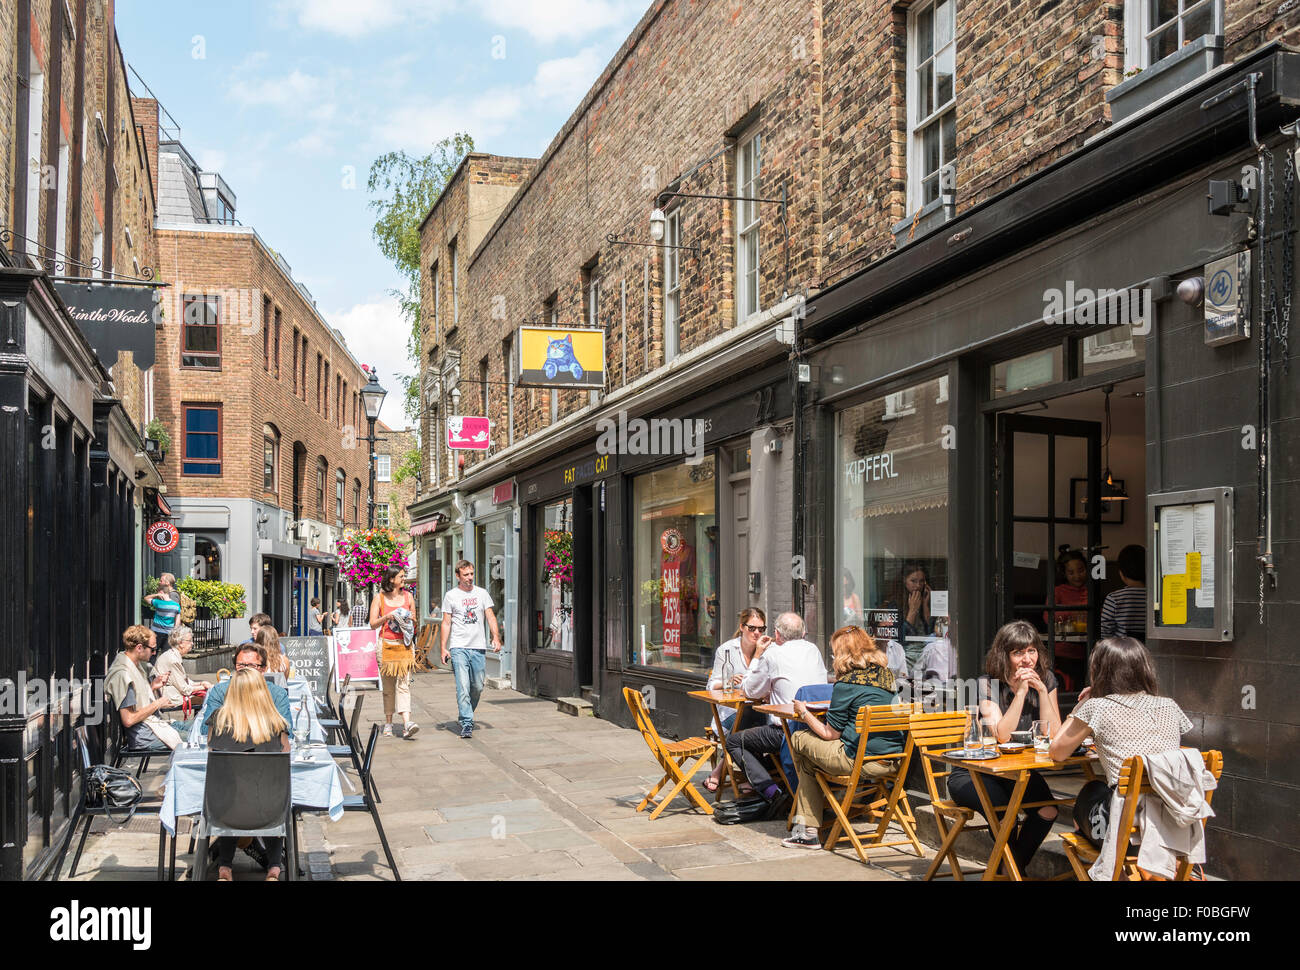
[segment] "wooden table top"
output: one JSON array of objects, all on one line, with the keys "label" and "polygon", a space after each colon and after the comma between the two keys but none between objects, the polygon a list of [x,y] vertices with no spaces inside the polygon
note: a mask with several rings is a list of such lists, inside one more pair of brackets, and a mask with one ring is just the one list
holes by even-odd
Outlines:
[{"label": "wooden table top", "polygon": [[[756,713],[772,715],[785,720],[800,720],[794,711],[792,702],[785,704],[757,704],[752,708]],[[808,710],[818,715],[823,715],[829,710],[829,701],[815,702],[804,702]]]},{"label": "wooden table top", "polygon": [[755,701],[738,690],[731,692],[724,692],[720,690],[695,690],[689,692],[687,696],[723,706],[738,708]]},{"label": "wooden table top", "polygon": [[1055,762],[1045,755],[1040,756],[1030,749],[1020,752],[999,755],[996,759],[970,760],[950,756],[947,752],[927,752],[926,757],[972,770],[995,775],[1015,774],[1025,770],[1036,770],[1045,771],[1060,770],[1097,761],[1097,756],[1093,753],[1080,756],[1072,756],[1064,761]]}]

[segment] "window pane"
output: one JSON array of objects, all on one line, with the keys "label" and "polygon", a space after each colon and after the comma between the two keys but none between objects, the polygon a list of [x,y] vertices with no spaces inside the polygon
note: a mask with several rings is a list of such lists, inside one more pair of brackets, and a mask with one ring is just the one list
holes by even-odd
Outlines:
[{"label": "window pane", "polygon": [[940,403],[940,381],[935,379],[903,393],[901,400],[911,403],[910,409],[890,411],[888,396],[843,411],[838,418],[837,525],[840,537],[838,570],[839,608],[825,623],[828,629],[843,625],[864,626],[886,648],[896,675],[928,681],[930,690],[956,676],[954,646],[950,640],[948,537],[948,453],[941,444],[949,415],[947,402]]},{"label": "window pane", "polygon": [[941,132],[941,163],[946,165],[954,160],[956,155],[955,142],[956,138],[955,131],[955,110],[944,115],[940,122]]},{"label": "window pane", "polygon": [[1174,23],[1148,40],[1149,61],[1153,64],[1174,52],[1177,46],[1178,25]]},{"label": "window pane", "polygon": [[927,176],[937,171],[940,165],[940,131],[938,123],[933,123],[924,129],[923,134],[922,163],[922,173]]},{"label": "window pane", "polygon": [[217,410],[209,408],[196,408],[192,407],[186,409],[186,430],[193,432],[217,432],[219,427]]},{"label": "window pane", "polygon": [[917,70],[917,110],[915,120],[919,121],[927,117],[934,111],[936,106],[934,98],[933,83],[933,62],[928,61]]},{"label": "window pane", "polygon": [[952,39],[953,25],[953,3],[949,0],[943,0],[934,7],[934,33],[936,46],[942,46]]},{"label": "window pane", "polygon": [[1213,32],[1213,6],[1210,0],[1205,0],[1199,6],[1184,16],[1183,23],[1182,39],[1183,43],[1194,40],[1202,36]]},{"label": "window pane", "polygon": [[953,99],[953,76],[955,72],[955,45],[949,45],[938,54],[933,62],[936,80],[935,108],[940,107]]},{"label": "window pane", "polygon": [[937,199],[938,197],[938,175],[934,174],[922,181],[922,189],[921,204],[925,205]]},{"label": "window pane", "polygon": [[717,611],[717,544],[715,488],[715,456],[709,455],[698,465],[679,464],[637,476],[633,483],[633,586],[634,618],[630,662],[706,673],[711,669],[715,650],[720,640]]},{"label": "window pane", "polygon": [[274,472],[275,468],[274,455],[274,446],[272,441],[268,439],[264,439],[264,489],[271,490],[274,484]]},{"label": "window pane", "polygon": [[994,365],[992,393],[995,398],[1014,394],[1061,381],[1063,377],[1063,359],[1061,346],[1055,346]]},{"label": "window pane", "polygon": [[216,435],[206,434],[187,434],[186,439],[186,459],[216,459],[218,455],[218,439]]},{"label": "window pane", "polygon": [[204,353],[215,353],[218,349],[218,332],[215,326],[196,326],[184,327],[184,341],[183,350],[187,352]]},{"label": "window pane", "polygon": [[220,463],[200,462],[202,463],[183,462],[183,474],[198,474],[221,475],[221,471],[222,467]]},{"label": "window pane", "polygon": [[573,652],[573,579],[572,558],[573,521],[571,503],[568,499],[547,504],[538,514],[536,541],[537,560],[540,566],[537,597],[538,611],[534,632],[536,649],[554,649]]},{"label": "window pane", "polygon": [[917,57],[918,61],[926,60],[932,56],[934,49],[934,39],[933,6],[919,13],[916,21]]},{"label": "window pane", "polygon": [[1149,27],[1154,28],[1176,17],[1179,11],[1179,0],[1149,0]]}]

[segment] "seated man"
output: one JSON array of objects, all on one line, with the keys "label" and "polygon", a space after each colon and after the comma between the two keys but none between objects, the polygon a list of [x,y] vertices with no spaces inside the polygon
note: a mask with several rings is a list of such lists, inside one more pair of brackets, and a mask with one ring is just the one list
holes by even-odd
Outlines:
[{"label": "seated man", "polygon": [[257,613],[252,615],[249,619],[250,636],[247,640],[241,642],[240,647],[254,644],[258,633],[262,626],[273,626],[271,617],[265,613]]},{"label": "seated man", "polygon": [[145,671],[152,650],[153,634],[146,626],[135,625],[127,628],[122,637],[123,648],[109,668],[105,680],[105,692],[118,712],[125,736],[124,745],[131,750],[141,750],[178,747],[181,739],[182,724],[169,722],[157,714],[170,704],[165,698],[155,698],[155,690],[163,685],[162,678],[151,682]]},{"label": "seated man", "polygon": [[[783,613],[776,620],[776,638],[763,637],[759,640],[749,670],[739,687],[747,698],[772,704],[790,704],[801,687],[827,683],[827,672],[821,651],[804,637],[804,621],[796,613]],[[777,754],[781,749],[784,736],[779,717],[769,716],[769,724],[734,731],[727,737],[726,746],[733,763],[739,764],[756,793],[755,797],[738,802],[734,809],[719,808],[713,817],[722,825],[784,817],[790,803],[760,757],[765,754]]]},{"label": "seated man", "polygon": [[[267,667],[267,655],[265,649],[259,645],[240,646],[236,654],[235,661],[236,670],[250,668],[264,674]],[[202,734],[207,735],[215,713],[221,708],[230,685],[230,678],[222,681],[210,690],[204,708],[204,718],[201,730]],[[290,708],[288,690],[268,680],[267,685],[277,711],[292,728],[293,720]]]}]

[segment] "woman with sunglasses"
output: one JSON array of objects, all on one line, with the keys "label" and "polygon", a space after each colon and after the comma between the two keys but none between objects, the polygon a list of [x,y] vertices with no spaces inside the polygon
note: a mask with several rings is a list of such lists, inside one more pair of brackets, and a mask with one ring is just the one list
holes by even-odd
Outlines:
[{"label": "woman with sunglasses", "polygon": [[[766,617],[763,610],[756,608],[748,608],[740,612],[738,626],[732,639],[723,643],[715,653],[713,667],[707,686],[710,691],[737,687],[744,678],[752,662],[758,642],[766,630]],[[705,782],[705,787],[712,792],[718,789],[724,764],[720,761]],[[724,723],[720,726],[727,734],[735,726],[735,713],[728,710],[721,714]],[[731,678],[724,682],[723,670],[728,670]],[[763,723],[760,717],[756,723]]]}]

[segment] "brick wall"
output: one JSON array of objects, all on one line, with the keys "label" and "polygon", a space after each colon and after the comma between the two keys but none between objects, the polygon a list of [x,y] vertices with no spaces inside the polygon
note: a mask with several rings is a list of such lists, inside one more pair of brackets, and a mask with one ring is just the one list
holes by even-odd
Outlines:
[{"label": "brick wall", "polygon": [[[166,324],[158,338],[154,410],[172,436],[172,448],[163,467],[169,497],[246,497],[292,511],[295,461],[301,484],[302,517],[335,523],[334,484],[338,468],[345,472],[343,526],[364,521],[368,482],[365,424],[357,393],[365,382],[361,368],[251,230],[224,231],[213,228],[205,231],[159,230],[162,278],[172,284],[166,296]],[[182,302],[185,294],[213,293],[221,298],[221,370],[214,371],[180,368]],[[221,403],[222,407],[223,464],[221,477],[198,477],[179,474],[184,451],[183,403]],[[276,489],[266,490],[263,472],[263,429],[268,423],[280,433]],[[294,331],[307,337],[307,389],[294,385]],[[328,414],[323,397],[318,410],[316,393],[317,353],[330,368]],[[327,467],[324,509],[318,505],[316,467],[322,457]],[[278,377],[274,349],[275,309],[281,310]],[[348,382],[343,412],[338,411],[336,377]],[[361,490],[358,515],[352,512],[353,489],[359,482]],[[270,333],[271,363],[266,365],[264,333]],[[263,329],[269,299],[269,329]]]},{"label": "brick wall", "polygon": [[[384,482],[376,481],[376,503],[390,503],[390,527],[399,534],[411,559],[414,559],[414,543],[409,533],[410,523],[409,505],[416,500],[417,483],[414,477],[408,477],[399,483],[395,481]],[[419,440],[415,428],[391,429],[381,422],[377,422],[377,435],[381,435],[389,440],[376,444],[376,455],[389,455],[392,476],[396,476],[408,452],[419,449]]]}]

